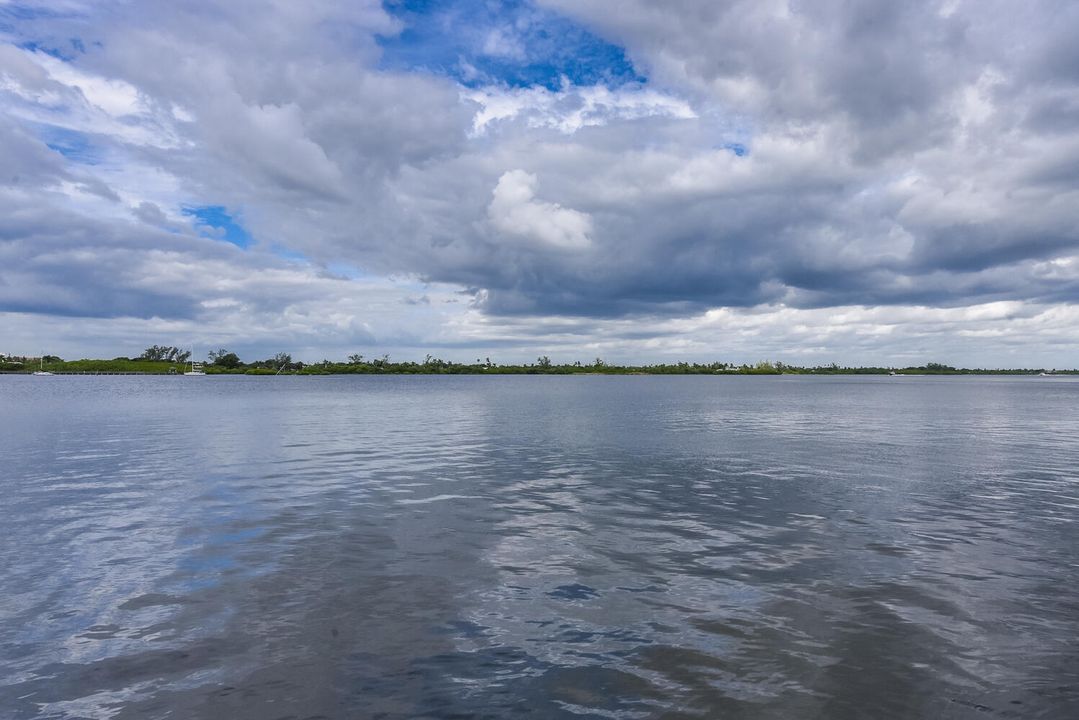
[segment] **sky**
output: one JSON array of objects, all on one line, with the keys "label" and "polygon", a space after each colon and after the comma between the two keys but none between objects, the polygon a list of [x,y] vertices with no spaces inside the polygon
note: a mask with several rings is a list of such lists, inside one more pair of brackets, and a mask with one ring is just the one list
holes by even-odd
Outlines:
[{"label": "sky", "polygon": [[1071,0],[618,0],[350,0],[346,1],[0,0],[0,353],[77,357],[135,356],[151,344],[231,350],[252,361],[284,351],[309,362],[359,353],[405,359],[528,361],[711,362],[900,365],[934,362],[983,367],[1079,367],[1079,4]]}]

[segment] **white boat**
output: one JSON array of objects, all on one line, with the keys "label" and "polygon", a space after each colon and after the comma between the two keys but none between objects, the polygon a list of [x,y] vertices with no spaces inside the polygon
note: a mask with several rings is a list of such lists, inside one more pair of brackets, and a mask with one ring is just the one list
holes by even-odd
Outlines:
[{"label": "white boat", "polygon": [[192,361],[190,365],[190,370],[184,373],[185,376],[202,376],[206,375],[203,369],[203,363],[201,362]]},{"label": "white boat", "polygon": [[35,376],[51,376],[55,374],[49,371],[45,371],[43,365],[43,356],[39,358],[40,364],[40,369],[31,373]]}]

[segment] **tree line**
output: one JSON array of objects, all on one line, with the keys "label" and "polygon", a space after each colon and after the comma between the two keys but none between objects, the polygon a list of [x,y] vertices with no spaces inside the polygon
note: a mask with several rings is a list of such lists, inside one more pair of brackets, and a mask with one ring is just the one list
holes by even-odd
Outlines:
[{"label": "tree line", "polygon": [[[350,354],[344,361],[324,360],[312,364],[294,360],[289,352],[280,352],[265,359],[245,361],[234,351],[220,348],[207,353],[205,367],[207,373],[286,374],[559,374],[740,375],[779,375],[783,374],[850,375],[855,374],[878,375],[896,374],[900,375],[1049,374],[1078,374],[1076,370],[1046,370],[1042,368],[998,369],[959,368],[938,362],[930,362],[920,366],[899,367],[822,365],[800,366],[777,361],[762,361],[755,363],[707,362],[683,362],[630,365],[611,363],[598,356],[590,361],[556,362],[544,354],[531,363],[501,364],[486,358],[478,358],[473,362],[455,362],[427,354],[422,361],[396,361],[386,354],[369,357],[359,353]],[[66,362],[53,354],[39,358],[0,356],[0,371],[17,372],[33,369],[42,362],[48,370],[99,371],[113,370],[156,373],[179,372],[192,360],[192,351],[169,345],[152,345],[136,357],[118,357],[111,360],[79,360]]]},{"label": "tree line", "polygon": [[[547,355],[538,356],[534,363],[500,364],[488,358],[478,358],[473,362],[455,362],[427,354],[421,362],[407,360],[395,361],[387,354],[369,357],[359,353],[350,354],[344,361],[324,360],[313,363],[294,361],[290,353],[282,352],[263,360],[243,361],[237,353],[222,348],[210,352],[207,357],[209,371],[258,374],[272,373],[313,374],[651,374],[674,375],[712,374],[757,375],[805,374],[827,375],[876,374],[1035,374],[1046,371],[1040,368],[1004,369],[982,369],[960,368],[937,362],[929,362],[920,366],[895,367],[873,366],[842,366],[836,363],[813,366],[802,366],[776,361],[760,361],[752,364],[716,361],[705,363],[683,361],[640,365],[622,365],[608,362],[599,356],[590,361],[555,362]],[[1076,371],[1053,371],[1062,374]]]}]

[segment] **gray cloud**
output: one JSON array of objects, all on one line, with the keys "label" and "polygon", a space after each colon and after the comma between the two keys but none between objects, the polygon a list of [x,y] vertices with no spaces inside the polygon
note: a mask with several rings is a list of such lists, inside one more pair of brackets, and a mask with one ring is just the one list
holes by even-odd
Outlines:
[{"label": "gray cloud", "polygon": [[[401,27],[373,2],[72,4],[75,14],[28,15],[0,47],[0,311],[105,318],[164,318],[236,329],[245,313],[281,333],[298,332],[286,319],[320,301],[342,309],[333,325],[317,321],[326,347],[347,336],[364,343],[447,344],[528,345],[491,333],[533,318],[538,335],[550,332],[552,318],[576,318],[596,339],[625,319],[636,319],[660,338],[676,332],[665,325],[719,308],[819,308],[884,305],[954,308],[995,302],[1074,303],[1079,299],[1079,83],[1074,40],[1079,14],[1071,3],[943,2],[624,1],[616,14],[601,0],[538,0],[622,47],[648,82],[643,88],[463,89],[448,77],[380,68],[377,37]],[[201,235],[182,207],[221,205],[241,219],[256,244],[246,252]],[[350,299],[353,275],[384,282],[378,291],[416,325],[397,331],[373,327]],[[415,303],[423,284],[468,289],[473,303]],[[41,47],[66,47],[73,36],[86,48],[64,60],[15,45],[30,38]],[[81,147],[49,147],[44,127]],[[622,327],[621,338],[647,344],[640,331]],[[306,258],[299,263],[273,255],[281,250]]]}]

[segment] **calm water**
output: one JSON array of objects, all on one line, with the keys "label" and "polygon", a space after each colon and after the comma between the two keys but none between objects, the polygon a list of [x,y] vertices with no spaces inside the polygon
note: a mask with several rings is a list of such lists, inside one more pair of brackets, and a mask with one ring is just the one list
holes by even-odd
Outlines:
[{"label": "calm water", "polygon": [[0,377],[0,718],[46,718],[995,718],[1079,718],[1079,382],[1064,378],[412,377],[270,378],[6,377]]}]

